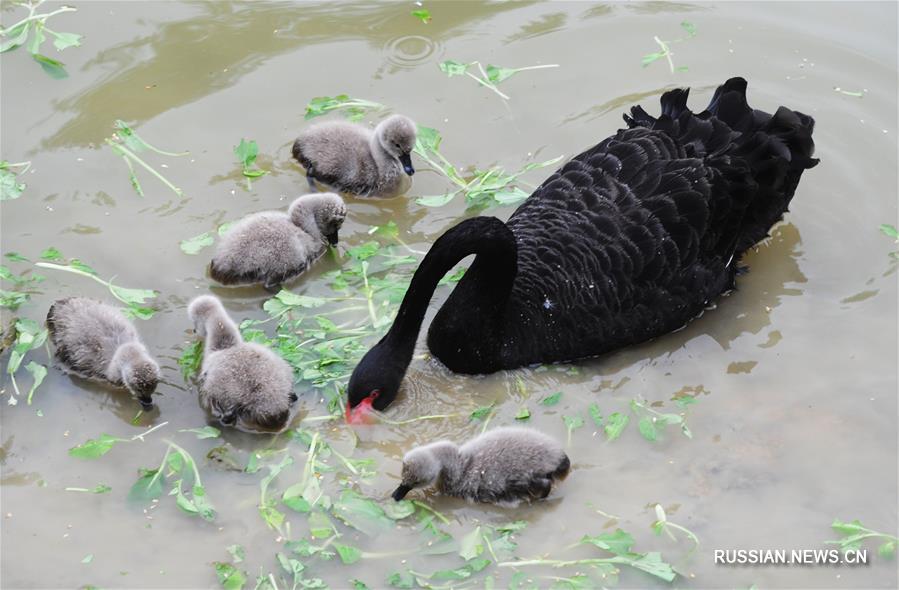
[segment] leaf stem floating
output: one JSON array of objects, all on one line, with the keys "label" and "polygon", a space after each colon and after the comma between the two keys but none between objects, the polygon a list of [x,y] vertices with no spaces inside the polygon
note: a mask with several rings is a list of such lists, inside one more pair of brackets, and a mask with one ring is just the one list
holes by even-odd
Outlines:
[{"label": "leaf stem floating", "polygon": [[355,122],[361,120],[368,111],[378,111],[386,108],[382,104],[375,102],[362,99],[353,98],[346,94],[341,94],[333,97],[327,96],[315,97],[310,100],[306,107],[304,118],[308,120],[316,117],[325,115],[333,111],[341,111],[344,116],[351,121]]},{"label": "leaf stem floating", "polygon": [[[439,64],[439,68],[450,77],[464,75],[473,79],[481,85],[489,89],[505,100],[511,100],[508,95],[499,90],[497,84],[520,72],[534,70],[560,67],[559,64],[545,64],[515,68],[506,68],[490,64],[485,67],[478,61],[464,63],[454,60],[448,60]],[[475,65],[481,74],[481,78],[467,70]]]},{"label": "leaf stem floating", "polygon": [[[89,278],[107,287],[113,297],[124,303],[127,307],[123,310],[128,316],[141,319],[149,319],[156,312],[152,308],[142,307],[147,300],[155,298],[157,294],[156,290],[124,288],[113,284],[112,279],[106,280],[99,277],[94,269],[77,259],[71,259],[67,264],[59,264],[52,262],[38,262],[34,264],[39,267],[67,272]],[[57,261],[63,259],[57,250],[51,249],[55,253]]]},{"label": "leaf stem floating", "polygon": [[121,120],[115,120],[116,132],[110,137],[104,139],[105,143],[117,154],[122,157],[129,169],[129,177],[134,190],[139,196],[143,197],[144,193],[141,185],[136,176],[133,164],[135,162],[156,177],[179,197],[183,196],[183,191],[172,183],[136,154],[141,151],[149,150],[163,156],[176,157],[188,155],[190,152],[170,152],[162,150],[148,143],[133,130],[128,124]]},{"label": "leaf stem floating", "polygon": [[[68,76],[63,63],[40,53],[40,47],[46,38],[44,32],[48,33],[54,37],[54,46],[58,52],[73,46],[80,46],[82,36],[74,33],[59,32],[46,28],[46,22],[49,18],[63,13],[77,11],[76,7],[64,6],[49,13],[37,14],[37,10],[45,0],[31,0],[26,2],[18,2],[14,3],[29,9],[29,15],[8,27],[0,29],[0,53],[12,50],[27,43],[27,50],[47,74],[56,79],[64,78]],[[29,35],[33,31],[33,37],[28,41]]]},{"label": "leaf stem floating", "polygon": [[834,531],[843,535],[839,540],[825,542],[829,544],[838,544],[843,551],[859,550],[866,539],[880,539],[884,541],[878,548],[878,553],[885,558],[890,558],[896,554],[899,538],[893,535],[876,531],[865,526],[857,519],[850,522],[844,522],[835,518],[831,526]]},{"label": "leaf stem floating", "polygon": [[659,36],[655,35],[653,38],[656,44],[660,47],[661,51],[644,55],[642,59],[642,67],[647,67],[656,61],[664,57],[668,63],[670,71],[673,75],[677,71],[688,71],[687,66],[675,67],[673,59],[674,54],[671,49],[671,44],[685,41],[695,36],[696,32],[695,26],[691,23],[687,21],[683,21],[679,24],[686,32],[688,36],[669,41],[662,40]]}]

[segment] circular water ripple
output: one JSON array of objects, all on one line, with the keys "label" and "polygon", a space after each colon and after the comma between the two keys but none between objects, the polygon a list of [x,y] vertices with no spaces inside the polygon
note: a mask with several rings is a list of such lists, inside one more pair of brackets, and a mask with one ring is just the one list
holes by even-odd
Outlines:
[{"label": "circular water ripple", "polygon": [[440,43],[427,37],[416,35],[406,35],[389,40],[384,47],[387,61],[394,67],[406,69],[410,69],[427,62],[435,53],[442,52],[443,48]]}]

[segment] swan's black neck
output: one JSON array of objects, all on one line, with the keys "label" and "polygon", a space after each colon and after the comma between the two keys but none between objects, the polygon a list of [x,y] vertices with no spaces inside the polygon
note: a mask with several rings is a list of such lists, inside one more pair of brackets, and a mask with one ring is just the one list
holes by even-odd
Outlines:
[{"label": "swan's black neck", "polygon": [[[514,236],[506,224],[494,217],[476,217],[464,221],[450,229],[437,239],[415,273],[392,326],[380,344],[389,347],[405,368],[410,362],[425,313],[440,279],[462,259],[473,254],[477,256],[470,272],[477,266],[484,281],[479,281],[480,307],[486,307],[492,301],[492,311],[496,311],[508,298],[517,269],[517,248]],[[494,313],[480,319],[484,322],[499,322],[498,314]]]}]

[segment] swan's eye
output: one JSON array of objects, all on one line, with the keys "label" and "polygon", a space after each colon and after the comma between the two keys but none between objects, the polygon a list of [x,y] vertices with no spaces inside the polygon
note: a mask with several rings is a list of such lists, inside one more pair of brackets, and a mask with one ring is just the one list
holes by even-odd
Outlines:
[{"label": "swan's eye", "polygon": [[375,389],[370,393],[369,398],[369,399],[374,400],[378,398],[381,392],[379,389]]}]

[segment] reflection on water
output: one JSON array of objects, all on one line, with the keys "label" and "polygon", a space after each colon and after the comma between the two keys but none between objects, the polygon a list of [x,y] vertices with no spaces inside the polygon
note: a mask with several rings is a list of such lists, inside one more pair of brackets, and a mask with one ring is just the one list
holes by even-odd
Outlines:
[{"label": "reflection on water", "polygon": [[306,46],[360,39],[375,48],[386,47],[386,60],[396,67],[407,67],[424,62],[447,37],[460,34],[470,23],[516,8],[503,3],[445,2],[439,9],[440,17],[422,29],[427,35],[406,36],[410,41],[401,39],[409,27],[407,6],[391,3],[342,3],[339,9],[328,3],[244,3],[218,1],[189,4],[192,14],[188,19],[162,23],[148,35],[102,50],[85,66],[110,72],[102,83],[68,98],[53,101],[55,110],[74,113],[73,117],[52,136],[41,142],[41,150],[101,141],[107,132],[97,129],[97,121],[110,120],[110,107],[114,105],[116,118],[139,124],[161,113],[230,86],[275,56]]},{"label": "reflection on water", "polygon": [[[345,92],[382,103],[442,132],[446,157],[460,166],[520,168],[525,159],[577,153],[618,129],[621,113],[637,102],[654,112],[663,90],[691,84],[691,107],[704,108],[714,86],[735,73],[750,78],[751,104],[768,111],[783,103],[814,114],[821,165],[806,174],[786,221],[745,258],[736,289],[678,332],[612,354],[571,364],[532,367],[484,376],[454,375],[428,354],[422,337],[397,401],[378,424],[356,429],[325,419],[326,392],[300,383],[294,426],[319,433],[338,453],[375,462],[377,474],[368,479],[345,471],[329,456],[320,472],[323,493],[333,501],[346,485],[386,502],[399,477],[401,455],[411,447],[441,438],[462,441],[489,427],[523,423],[567,442],[565,418],[582,417],[567,449],[575,469],[545,503],[509,509],[473,505],[425,492],[412,494],[446,515],[439,528],[459,539],[486,524],[527,521],[515,538],[519,558],[595,558],[597,551],[573,546],[582,536],[627,529],[640,550],[659,551],[685,574],[674,585],[687,588],[897,587],[895,563],[878,559],[866,568],[718,568],[711,561],[712,548],[822,548],[835,517],[893,531],[896,524],[896,364],[897,264],[886,255],[893,246],[876,229],[897,217],[896,178],[870,171],[896,169],[895,4],[770,4],[608,3],[485,3],[464,1],[427,3],[433,19],[427,25],[409,14],[413,3],[165,3],[83,3],[65,28],[86,34],[65,82],[44,80],[21,51],[1,55],[3,154],[31,154],[34,166],[23,198],[2,203],[2,248],[35,259],[50,245],[87,262],[119,285],[157,289],[156,316],[137,327],[164,370],[157,410],[140,416],[129,394],[68,377],[52,367],[31,406],[0,403],[3,522],[0,572],[2,587],[210,587],[217,584],[212,562],[228,560],[228,545],[245,545],[248,576],[279,571],[275,553],[288,551],[259,516],[260,484],[270,465],[289,455],[295,461],[270,483],[272,499],[303,478],[308,446],[286,435],[256,436],[231,430],[209,440],[181,430],[205,426],[194,383],[185,383],[176,360],[195,339],[184,310],[190,298],[209,291],[221,297],[235,320],[266,320],[262,288],[212,286],[206,273],[212,247],[190,256],[178,243],[259,210],[281,209],[308,189],[289,153],[309,98]],[[447,190],[445,178],[421,163],[410,197],[379,201],[351,199],[339,246],[288,288],[298,294],[334,297],[327,274],[346,264],[347,250],[373,240],[372,227],[394,222],[402,242],[395,252],[420,256],[441,233],[469,214],[460,198],[442,209],[419,207],[413,198]],[[369,538],[339,524],[343,542],[370,553],[405,550],[407,554],[348,564],[304,557],[308,574],[341,589],[355,576],[376,589],[403,566],[424,572],[460,567],[458,548],[437,556],[423,554],[421,524],[404,522],[381,538]],[[150,510],[124,500],[139,471],[159,467],[169,439],[193,454],[219,516],[210,525],[182,513],[166,495]],[[152,141],[192,152],[165,172],[187,195],[179,199],[148,177],[143,199],[133,193],[124,164],[99,143],[117,117],[136,122]],[[444,58],[514,66],[558,62],[558,69],[522,73],[502,82],[508,103],[470,80],[448,78],[436,66]],[[107,289],[81,277],[50,271],[19,315],[41,320],[52,299],[73,294],[109,299]],[[639,66],[655,35],[676,29],[683,19],[696,24],[697,36],[674,50],[687,72]],[[630,403],[639,397],[656,411],[684,413],[693,438],[669,425],[653,443],[641,438]],[[125,438],[166,423],[145,440],[118,444],[97,461],[76,460],[67,449],[104,433]],[[241,137],[258,140],[262,167],[272,172],[247,187],[231,150]],[[699,550],[651,533],[655,502],[702,540]],[[586,409],[594,403],[605,420],[615,413],[631,416],[621,437],[610,443]],[[516,569],[491,567],[468,584],[507,587]],[[543,588],[574,570],[526,566],[519,569]],[[282,507],[292,540],[308,538],[307,516]],[[623,571],[619,587],[648,587],[657,582],[639,572]],[[92,488],[101,482],[113,487],[106,495],[65,492],[66,487]],[[833,92],[833,86],[869,89],[863,100]],[[425,324],[450,291],[439,287]],[[803,57],[816,64],[794,78]],[[490,418],[470,418],[475,409],[487,407]],[[686,396],[697,401],[683,410],[675,402]],[[485,212],[506,219],[511,207]],[[547,169],[527,177],[537,185]],[[260,471],[244,471],[254,456]],[[558,404],[540,402],[560,391]],[[0,391],[12,388],[4,371]],[[48,365],[43,349],[34,360]]]}]

